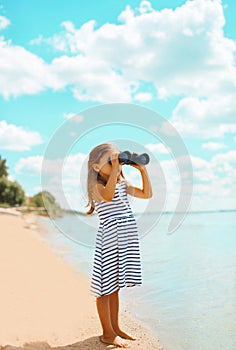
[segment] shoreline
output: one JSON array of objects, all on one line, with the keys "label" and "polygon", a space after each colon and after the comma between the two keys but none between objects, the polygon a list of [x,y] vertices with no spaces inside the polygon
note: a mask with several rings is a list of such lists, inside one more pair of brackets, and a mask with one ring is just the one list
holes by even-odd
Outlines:
[{"label": "shoreline", "polygon": [[[17,216],[0,213],[1,234],[0,251],[1,296],[0,301],[1,316],[0,339],[0,350],[27,349],[55,349],[68,350],[73,348],[90,350],[107,348],[98,340],[101,333],[101,328],[96,309],[95,299],[89,292],[89,280],[83,273],[76,270],[72,265],[67,263],[61,255],[53,251],[48,241],[43,235],[52,233],[45,228],[43,224],[39,223],[35,215],[28,214]],[[133,317],[122,300],[120,317],[122,327],[128,332],[136,336],[137,340],[133,342],[129,342],[130,348],[135,350],[141,347],[149,350],[163,350],[163,346],[151,330]]]}]

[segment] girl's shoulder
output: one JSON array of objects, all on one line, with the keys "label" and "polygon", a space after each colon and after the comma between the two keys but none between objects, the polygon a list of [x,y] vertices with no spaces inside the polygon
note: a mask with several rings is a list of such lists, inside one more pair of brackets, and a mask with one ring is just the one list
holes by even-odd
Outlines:
[{"label": "girl's shoulder", "polygon": [[[104,202],[104,200],[101,194],[105,187],[101,182],[98,182],[94,184],[92,191],[92,197],[94,201],[98,203],[103,202]],[[116,183],[116,189],[117,191],[120,186],[127,186],[127,180],[123,179]]]},{"label": "girl's shoulder", "polygon": [[131,185],[130,184],[129,181],[123,178],[121,182],[122,183],[127,187]]}]

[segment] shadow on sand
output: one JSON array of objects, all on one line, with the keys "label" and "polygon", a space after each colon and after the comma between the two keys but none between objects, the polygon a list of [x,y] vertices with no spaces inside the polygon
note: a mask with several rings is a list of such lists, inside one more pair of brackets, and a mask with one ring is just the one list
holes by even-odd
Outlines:
[{"label": "shadow on sand", "polygon": [[117,347],[109,345],[109,347],[105,344],[104,344],[100,341],[98,336],[95,336],[73,344],[61,346],[51,347],[48,343],[44,342],[34,342],[26,343],[22,346],[14,346],[10,345],[0,346],[0,350],[96,350],[103,350],[107,348],[110,349],[117,349]]}]

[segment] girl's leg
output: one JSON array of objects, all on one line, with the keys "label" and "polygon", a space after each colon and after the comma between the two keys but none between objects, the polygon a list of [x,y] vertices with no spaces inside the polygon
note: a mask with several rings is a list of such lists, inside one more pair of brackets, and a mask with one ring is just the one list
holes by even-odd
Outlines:
[{"label": "girl's leg", "polygon": [[98,297],[96,301],[97,307],[98,312],[103,331],[103,334],[101,338],[100,337],[101,341],[107,344],[111,344],[119,347],[126,348],[128,347],[128,344],[124,343],[120,337],[116,334],[112,326],[110,315],[110,310],[109,295],[105,295],[105,296]]},{"label": "girl's leg", "polygon": [[131,340],[135,340],[137,339],[133,337],[124,332],[120,329],[119,322],[119,290],[118,290],[113,293],[109,295],[109,300],[110,316],[110,320],[112,327],[116,334],[123,338]]}]

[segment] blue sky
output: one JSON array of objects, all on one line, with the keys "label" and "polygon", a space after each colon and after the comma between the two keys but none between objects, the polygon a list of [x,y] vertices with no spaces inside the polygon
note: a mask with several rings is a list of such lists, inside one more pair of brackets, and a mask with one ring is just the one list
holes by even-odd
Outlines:
[{"label": "blue sky", "polygon": [[[229,209],[236,208],[235,184],[236,166],[236,123],[235,119],[236,105],[236,71],[235,67],[236,33],[235,19],[236,5],[234,0],[153,1],[90,1],[89,6],[83,1],[30,1],[22,0],[18,2],[0,0],[0,155],[7,160],[11,178],[20,182],[30,196],[41,190],[40,180],[42,160],[46,149],[56,130],[77,113],[82,117],[77,122],[87,124],[82,112],[88,108],[110,103],[131,103],[149,108],[171,122],[185,143],[193,165],[194,177],[194,193],[191,210]],[[81,195],[79,177],[81,166],[91,148],[107,139],[116,140],[127,133],[127,127],[123,125],[123,131],[111,127],[108,133],[101,128],[76,144],[68,154],[69,170],[65,166],[63,178],[69,186],[64,189],[71,207],[83,210],[84,201],[79,199]],[[173,210],[177,201],[179,188],[178,171],[168,150],[161,142],[145,132],[141,133],[134,128],[125,137],[136,140],[158,158],[166,178],[168,198],[165,210]],[[156,193],[160,191],[154,168],[150,163],[149,169]],[[140,183],[139,174],[132,169],[127,169],[127,176],[136,184]],[[60,201],[56,188],[52,187],[55,196]]]}]

